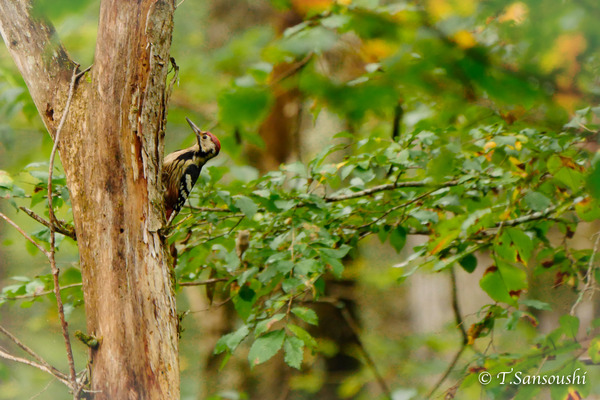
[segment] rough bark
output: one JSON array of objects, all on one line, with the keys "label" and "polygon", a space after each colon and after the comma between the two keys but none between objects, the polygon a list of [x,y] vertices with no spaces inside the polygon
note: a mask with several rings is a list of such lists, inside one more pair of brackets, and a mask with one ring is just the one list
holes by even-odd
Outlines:
[{"label": "rough bark", "polygon": [[[158,231],[164,220],[160,178],[166,105],[165,95],[174,10],[173,0],[143,0],[136,2],[102,0],[95,59],[91,74],[91,83],[84,78],[79,81],[60,140],[59,151],[70,191],[81,264],[88,333],[102,338],[101,347],[91,352],[91,387],[97,399],[179,399],[177,315],[164,249]],[[31,3],[26,1],[0,0],[0,32],[26,82],[35,103],[49,132],[53,137],[64,108],[69,80],[74,63],[56,38],[51,24],[31,16]]]}]

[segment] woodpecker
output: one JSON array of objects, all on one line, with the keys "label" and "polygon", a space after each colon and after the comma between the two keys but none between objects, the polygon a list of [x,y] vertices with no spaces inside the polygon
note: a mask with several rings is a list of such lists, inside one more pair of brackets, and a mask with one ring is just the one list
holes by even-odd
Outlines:
[{"label": "woodpecker", "polygon": [[207,131],[203,131],[194,124],[187,116],[186,119],[197,137],[197,144],[188,148],[176,151],[167,155],[164,159],[163,172],[162,179],[166,189],[165,196],[166,219],[170,222],[184,205],[193,187],[197,180],[203,165],[209,160],[215,157],[219,154],[221,146],[219,140],[211,133]]}]

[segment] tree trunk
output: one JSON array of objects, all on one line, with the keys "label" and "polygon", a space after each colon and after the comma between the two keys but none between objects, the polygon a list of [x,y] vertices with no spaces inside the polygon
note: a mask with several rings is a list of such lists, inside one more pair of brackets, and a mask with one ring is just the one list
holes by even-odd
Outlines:
[{"label": "tree trunk", "polygon": [[[161,176],[164,128],[166,117],[166,78],[168,70],[174,7],[173,1],[145,0],[130,2],[102,0],[95,58],[90,83],[85,77],[79,80],[60,139],[59,150],[70,191],[81,264],[88,333],[103,338],[100,347],[91,352],[91,389],[96,392],[94,399],[179,399],[179,382],[177,317],[165,250],[158,231],[164,222]],[[26,1],[0,0],[0,32],[23,76],[48,131],[54,137],[65,107],[71,75],[75,65],[57,39],[51,24],[31,16],[31,3]]]}]

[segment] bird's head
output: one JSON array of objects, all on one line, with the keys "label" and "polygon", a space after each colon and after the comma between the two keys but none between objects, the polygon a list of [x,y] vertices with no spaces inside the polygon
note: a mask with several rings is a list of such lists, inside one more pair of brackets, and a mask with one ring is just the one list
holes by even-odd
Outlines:
[{"label": "bird's head", "polygon": [[186,117],[187,121],[193,130],[197,138],[198,144],[202,153],[206,154],[210,158],[217,156],[219,154],[221,147],[220,142],[215,135],[207,131],[203,131],[193,123],[190,119]]}]

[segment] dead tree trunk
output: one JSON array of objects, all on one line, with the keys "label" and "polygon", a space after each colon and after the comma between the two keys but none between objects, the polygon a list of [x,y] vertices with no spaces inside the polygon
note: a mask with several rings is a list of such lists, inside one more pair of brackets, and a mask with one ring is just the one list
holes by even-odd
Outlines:
[{"label": "dead tree trunk", "polygon": [[[177,315],[165,253],[158,231],[165,221],[160,178],[166,110],[166,81],[173,23],[174,4],[172,0],[142,0],[134,2],[103,0],[101,4],[98,34],[94,65],[90,72],[91,81],[85,77],[79,79],[60,139],[59,149],[70,192],[82,271],[88,333],[103,338],[100,347],[91,353],[91,389],[96,392],[94,399],[179,399]],[[51,24],[32,16],[32,2],[23,0],[0,0],[0,32],[27,85],[40,114],[50,134],[54,137],[61,117],[64,112],[70,79],[75,64],[57,39]]]}]

